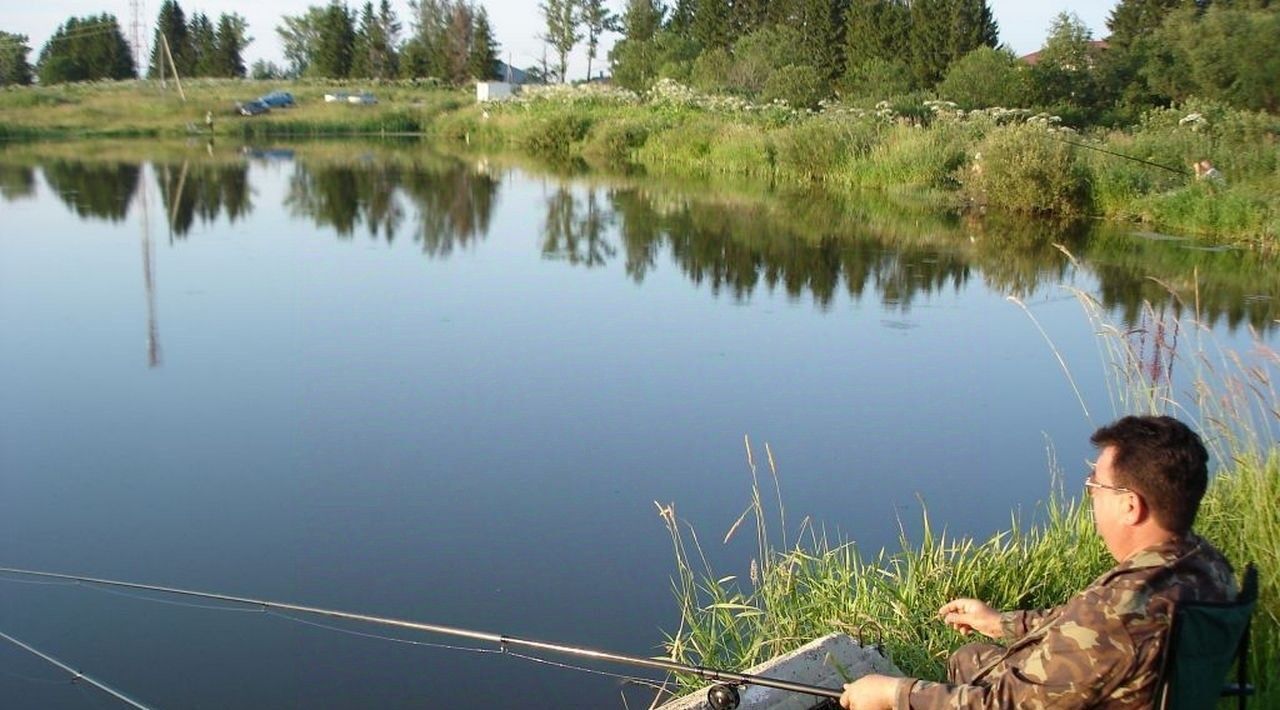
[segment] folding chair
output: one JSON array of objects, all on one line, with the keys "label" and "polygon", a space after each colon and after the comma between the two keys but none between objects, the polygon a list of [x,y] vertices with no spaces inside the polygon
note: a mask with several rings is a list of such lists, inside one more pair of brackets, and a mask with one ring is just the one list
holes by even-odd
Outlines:
[{"label": "folding chair", "polygon": [[[1247,676],[1250,619],[1257,601],[1258,587],[1256,567],[1250,563],[1246,569],[1240,593],[1234,603],[1208,603],[1186,602],[1176,606],[1162,665],[1161,679],[1157,693],[1155,707],[1165,710],[1203,710],[1215,708],[1219,697],[1238,697],[1238,708],[1246,708],[1247,697],[1255,692]],[[1235,683],[1222,685],[1234,660],[1238,664]]]}]

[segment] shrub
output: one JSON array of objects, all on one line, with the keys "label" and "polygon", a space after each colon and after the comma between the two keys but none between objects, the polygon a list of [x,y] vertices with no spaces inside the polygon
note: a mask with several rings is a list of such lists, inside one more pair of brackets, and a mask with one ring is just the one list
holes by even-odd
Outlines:
[{"label": "shrub", "polygon": [[1089,199],[1090,182],[1087,171],[1077,160],[1076,149],[1042,126],[1025,124],[995,128],[981,144],[972,166],[960,174],[961,183],[972,199],[995,207],[1029,213],[1079,214],[1083,211]]},{"label": "shrub", "polygon": [[694,62],[692,66],[691,79],[693,86],[703,91],[710,92],[722,91],[728,88],[728,78],[733,64],[733,59],[725,49],[717,48],[702,53]]},{"label": "shrub", "polygon": [[630,163],[633,158],[634,151],[644,145],[652,129],[647,123],[641,120],[625,118],[617,118],[602,122],[595,127],[587,139],[583,154],[590,160],[607,164]]},{"label": "shrub", "polygon": [[994,106],[1010,107],[1027,105],[1029,86],[1023,64],[1009,51],[984,46],[967,54],[953,65],[937,88],[938,93],[941,97],[955,102],[965,109],[982,108]]},{"label": "shrub", "polygon": [[841,90],[846,96],[871,98],[877,101],[888,95],[904,94],[912,90],[911,72],[906,63],[900,60],[873,59],[848,69],[841,82]]},{"label": "shrub", "polygon": [[824,120],[810,120],[780,129],[773,134],[777,155],[778,168],[797,177],[810,180],[827,178],[845,163],[853,135],[836,122]]},{"label": "shrub", "polygon": [[591,127],[592,121],[587,116],[571,114],[556,114],[540,121],[534,122],[522,139],[523,148],[535,156],[556,159],[568,158],[573,145],[583,140]]},{"label": "shrub", "polygon": [[773,72],[765,84],[761,97],[766,102],[781,100],[796,108],[815,108],[828,95],[827,86],[817,69],[808,65],[788,65]]}]

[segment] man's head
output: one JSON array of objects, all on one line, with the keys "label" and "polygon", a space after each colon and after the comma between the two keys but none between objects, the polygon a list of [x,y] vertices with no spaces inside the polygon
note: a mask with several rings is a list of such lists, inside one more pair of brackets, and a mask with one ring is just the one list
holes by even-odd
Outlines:
[{"label": "man's head", "polygon": [[1184,424],[1170,417],[1130,416],[1098,429],[1090,439],[1101,452],[1091,479],[1095,520],[1100,533],[1117,559],[1171,535],[1182,535],[1190,530],[1207,485],[1207,453],[1198,436]]}]

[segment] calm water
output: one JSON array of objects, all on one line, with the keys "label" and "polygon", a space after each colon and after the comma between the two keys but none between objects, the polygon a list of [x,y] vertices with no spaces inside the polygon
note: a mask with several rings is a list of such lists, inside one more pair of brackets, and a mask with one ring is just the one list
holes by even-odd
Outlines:
[{"label": "calm water", "polygon": [[[934,520],[959,533],[987,534],[1006,525],[1011,509],[1030,510],[1051,488],[1046,440],[1071,478],[1082,469],[1090,431],[1112,417],[1092,329],[1065,283],[1097,297],[1119,323],[1144,328],[1143,297],[1167,313],[1179,308],[1159,281],[1187,293],[1198,273],[1202,316],[1227,344],[1248,344],[1251,326],[1273,345],[1280,295],[1275,265],[1247,252],[1205,249],[1160,235],[968,221],[870,195],[856,199],[635,179],[564,178],[489,161],[441,157],[421,148],[331,143],[243,152],[229,147],[93,144],[0,150],[0,563],[346,609],[650,655],[676,623],[670,544],[653,502],[672,503],[699,531],[721,574],[746,573],[749,534],[723,547],[718,541],[750,499],[743,435],[775,452],[791,529],[806,515],[873,551],[896,539],[899,516],[914,531],[922,498]],[[161,605],[75,586],[0,583],[0,628],[147,703],[166,708],[393,707],[622,707],[620,681],[496,655],[398,644],[308,627],[268,614]],[[111,702],[9,645],[0,646],[0,707],[111,708]],[[1089,422],[1037,326],[1007,296],[1020,297],[1069,363],[1095,422]],[[1158,370],[1168,357],[1150,327],[1137,340]],[[1075,267],[1051,242],[1079,256]],[[627,689],[632,708],[648,696]]]}]

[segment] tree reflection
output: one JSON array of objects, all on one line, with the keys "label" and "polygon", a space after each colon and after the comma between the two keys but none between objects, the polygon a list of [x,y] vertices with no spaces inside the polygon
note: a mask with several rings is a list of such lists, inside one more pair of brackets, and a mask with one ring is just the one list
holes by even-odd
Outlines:
[{"label": "tree reflection", "polygon": [[455,248],[487,236],[499,183],[490,176],[472,172],[459,162],[403,167],[388,163],[333,164],[300,162],[295,167],[284,203],[293,215],[309,217],[319,226],[332,227],[342,238],[350,238],[361,225],[371,237],[393,242],[403,225],[406,209],[401,199],[417,210],[418,226],[412,237],[429,256],[446,256]]},{"label": "tree reflection", "polygon": [[488,236],[490,222],[497,199],[500,182],[486,172],[471,170],[461,162],[451,162],[444,165],[416,170],[406,176],[402,186],[406,197],[418,208],[419,225],[413,239],[422,245],[423,252],[432,257],[447,257],[454,249],[473,245]]},{"label": "tree reflection", "polygon": [[6,201],[12,201],[33,196],[35,192],[35,172],[33,168],[25,165],[7,164],[0,164],[0,196]]},{"label": "tree reflection", "polygon": [[599,203],[596,189],[589,190],[582,205],[567,187],[561,186],[547,199],[547,214],[544,224],[542,243],[542,254],[544,258],[564,260],[573,265],[581,265],[591,268],[605,265],[616,253],[616,247],[605,239],[605,230],[613,220],[613,215],[606,213]]},{"label": "tree reflection", "polygon": [[248,177],[247,163],[217,164],[192,163],[184,160],[181,164],[169,163],[155,165],[155,172],[165,216],[171,235],[181,238],[187,235],[198,217],[203,224],[211,223],[224,214],[231,224],[247,216],[253,211],[252,195]]},{"label": "tree reflection", "polygon": [[60,159],[55,159],[44,163],[42,167],[45,179],[62,201],[66,204],[79,216],[109,219],[116,222],[124,220],[127,216],[130,203],[138,187],[141,170],[141,163],[98,163]]}]

